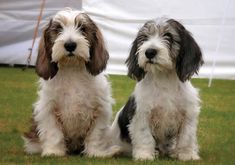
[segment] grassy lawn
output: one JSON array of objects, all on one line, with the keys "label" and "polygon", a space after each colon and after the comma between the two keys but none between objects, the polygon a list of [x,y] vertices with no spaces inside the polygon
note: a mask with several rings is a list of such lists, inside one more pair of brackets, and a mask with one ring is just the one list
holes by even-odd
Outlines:
[{"label": "grassy lawn", "polygon": [[[200,148],[200,153],[202,160],[194,162],[192,161],[184,162],[176,160],[166,159],[155,160],[154,162],[148,161],[144,162],[136,161],[132,161],[131,158],[112,158],[107,159],[91,158],[76,156],[68,156],[59,158],[55,157],[42,158],[38,155],[28,156],[23,151],[23,142],[20,135],[29,128],[29,124],[32,108],[32,104],[36,99],[37,81],[37,77],[33,69],[29,69],[23,72],[20,68],[10,68],[0,67],[0,150],[0,164],[85,164],[89,165],[94,164],[112,164],[110,165],[127,164],[165,164],[169,165],[178,164],[221,164],[230,165],[235,164],[235,81],[223,80],[214,80],[211,88],[207,88],[208,80],[204,79],[193,79],[193,84],[200,89],[200,93],[202,101],[202,106],[199,123],[198,136]],[[115,112],[124,104],[134,88],[134,82],[125,76],[118,76],[110,75],[110,81],[112,82],[113,96],[117,103],[113,107],[113,111]]]}]

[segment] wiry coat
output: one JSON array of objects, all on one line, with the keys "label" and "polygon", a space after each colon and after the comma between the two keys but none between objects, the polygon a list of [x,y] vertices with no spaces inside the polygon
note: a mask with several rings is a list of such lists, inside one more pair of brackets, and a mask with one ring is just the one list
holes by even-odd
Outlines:
[{"label": "wiry coat", "polygon": [[114,122],[112,126],[112,130],[114,138],[113,142],[121,146],[124,153],[131,153],[134,159],[144,160],[147,159],[152,160],[160,154],[183,160],[194,160],[199,159],[197,139],[196,136],[198,117],[200,110],[200,101],[197,90],[192,86],[189,80],[193,73],[196,73],[203,62],[201,52],[199,47],[188,31],[178,22],[172,19],[156,19],[158,20],[149,21],[140,29],[135,40],[134,40],[130,54],[127,60],[128,71],[128,75],[137,81],[134,91],[126,104],[117,114]]},{"label": "wiry coat", "polygon": [[[109,151],[109,146],[106,141],[106,135],[109,128],[109,124],[112,114],[112,101],[110,85],[105,76],[101,73],[105,68],[109,56],[104,44],[103,38],[100,31],[93,21],[85,14],[78,11],[74,11],[70,9],[58,12],[45,28],[44,33],[41,39],[39,49],[36,66],[36,72],[41,77],[39,81],[39,99],[34,105],[32,124],[31,130],[24,135],[25,145],[25,151],[31,154],[36,153],[40,153],[44,156],[52,155],[61,156],[67,153],[82,152],[90,156],[111,156],[113,153]],[[114,151],[115,147],[110,150]]]}]

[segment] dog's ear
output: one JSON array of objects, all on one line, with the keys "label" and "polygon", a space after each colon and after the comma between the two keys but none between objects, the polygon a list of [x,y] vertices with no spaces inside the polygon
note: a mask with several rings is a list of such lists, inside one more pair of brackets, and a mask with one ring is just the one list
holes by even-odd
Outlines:
[{"label": "dog's ear", "polygon": [[145,71],[140,67],[139,68],[138,61],[138,51],[137,53],[138,47],[138,36],[134,41],[132,45],[132,47],[128,58],[127,59],[125,63],[127,64],[128,70],[128,76],[133,79],[139,81],[143,79],[145,75]]},{"label": "dog's ear", "polygon": [[90,60],[86,63],[86,67],[88,71],[89,72],[93,75],[95,76],[99,74],[101,72],[106,68],[107,62],[109,58],[109,56],[108,51],[107,51],[105,46],[103,37],[100,30],[98,28],[94,23],[93,25],[95,29],[95,30],[93,33],[93,37],[90,44]]},{"label": "dog's ear", "polygon": [[179,35],[180,39],[179,44],[180,44],[180,48],[179,53],[176,59],[176,71],[179,78],[182,82],[186,82],[185,81],[190,79],[193,74],[196,73],[197,75],[200,66],[204,63],[203,60],[201,51],[198,45],[192,36],[189,31],[186,30],[184,26],[177,21],[172,19],[168,21],[170,22],[170,24],[175,28]]},{"label": "dog's ear", "polygon": [[47,80],[50,78],[52,79],[56,74],[58,70],[57,63],[51,61],[52,48],[53,44],[50,37],[50,29],[52,24],[52,20],[50,20],[50,21],[46,26],[43,32],[43,34],[40,40],[39,46],[37,59],[36,62],[36,73],[41,77],[46,80]]}]

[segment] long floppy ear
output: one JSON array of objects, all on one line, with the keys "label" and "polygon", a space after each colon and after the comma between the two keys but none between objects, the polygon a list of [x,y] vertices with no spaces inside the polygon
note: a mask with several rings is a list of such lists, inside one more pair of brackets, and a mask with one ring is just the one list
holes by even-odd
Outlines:
[{"label": "long floppy ear", "polygon": [[52,25],[52,20],[50,20],[50,21],[46,27],[43,32],[43,34],[40,40],[39,46],[37,59],[36,62],[36,73],[41,77],[46,80],[47,80],[50,78],[52,79],[56,74],[58,70],[57,63],[53,62],[51,62],[52,47],[53,45],[52,41],[51,41],[49,33],[51,25]]},{"label": "long floppy ear", "polygon": [[128,70],[128,76],[133,79],[139,81],[143,79],[145,75],[145,71],[141,68],[139,67],[138,62],[138,56],[137,52],[138,46],[138,36],[134,41],[132,45],[132,46],[129,56],[126,61],[125,63],[127,64]]},{"label": "long floppy ear", "polygon": [[106,68],[107,62],[109,58],[109,55],[107,50],[106,49],[104,42],[103,37],[100,31],[96,25],[94,23],[95,31],[94,33],[93,31],[93,36],[92,41],[90,44],[90,60],[86,63],[86,67],[88,71],[89,72],[93,75],[95,76],[99,74],[101,72]]},{"label": "long floppy ear", "polygon": [[176,60],[176,71],[179,78],[182,82],[183,82],[190,79],[193,74],[196,73],[197,75],[200,66],[204,63],[203,60],[201,51],[198,45],[192,36],[189,31],[187,31],[183,25],[176,21],[172,19],[173,20],[169,20],[170,24],[176,29],[180,37],[180,48],[179,53]]}]

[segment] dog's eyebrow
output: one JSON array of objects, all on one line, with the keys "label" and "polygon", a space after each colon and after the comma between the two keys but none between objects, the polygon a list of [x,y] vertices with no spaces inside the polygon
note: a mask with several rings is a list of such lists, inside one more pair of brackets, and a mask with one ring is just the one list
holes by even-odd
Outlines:
[{"label": "dog's eyebrow", "polygon": [[51,31],[60,32],[63,30],[64,26],[64,25],[57,21],[53,21],[51,26],[50,29]]},{"label": "dog's eyebrow", "polygon": [[58,20],[52,22],[52,27],[53,29],[60,28],[64,28],[65,26],[65,25],[62,21]]},{"label": "dog's eyebrow", "polygon": [[75,26],[79,26],[78,25],[80,21],[77,20],[78,18],[77,19],[78,15],[74,18]]},{"label": "dog's eyebrow", "polygon": [[79,28],[83,26],[84,25],[84,21],[80,21],[82,20],[78,18],[79,16],[79,15],[75,17],[74,22],[75,22],[74,27]]}]

